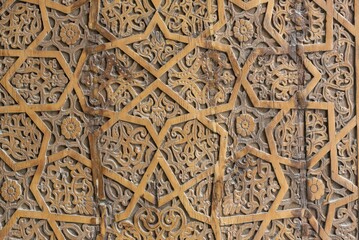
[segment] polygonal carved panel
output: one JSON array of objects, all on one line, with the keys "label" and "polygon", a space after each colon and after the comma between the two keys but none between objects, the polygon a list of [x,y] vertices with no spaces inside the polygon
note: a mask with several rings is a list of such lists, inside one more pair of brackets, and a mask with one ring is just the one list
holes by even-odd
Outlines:
[{"label": "polygonal carved panel", "polygon": [[67,85],[69,80],[58,61],[54,58],[28,58],[21,66],[15,73],[10,80],[11,84],[14,88],[22,97],[28,104],[49,104],[56,103],[62,94]]},{"label": "polygonal carved panel", "polygon": [[228,56],[225,52],[200,48],[197,47],[182,59],[178,61],[174,67],[168,71],[168,80],[166,77],[166,83],[184,99],[197,109],[203,109],[228,103],[232,93],[236,80],[236,76],[232,68],[232,63]]},{"label": "polygonal carved panel", "polygon": [[280,187],[275,171],[271,164],[251,155],[246,155],[246,156],[233,162],[230,162],[226,165],[224,181],[224,194],[222,206],[223,216],[241,215],[248,215],[258,213],[268,212],[279,191]]},{"label": "polygonal carved panel", "polygon": [[185,2],[177,1],[163,0],[158,8],[160,14],[169,30],[174,33],[191,37],[196,37],[213,25],[219,20],[218,3],[216,0],[205,1],[201,0],[197,1],[189,1]]},{"label": "polygonal carved panel", "polygon": [[176,125],[170,128],[168,133],[161,147],[163,154],[174,174],[178,179],[179,183],[183,184],[184,183],[199,175],[215,165],[218,160],[219,136],[210,129],[209,129],[200,122],[196,120],[192,120],[180,125]]},{"label": "polygonal carved panel", "polygon": [[358,68],[359,6],[355,0],[57,0],[0,0],[0,239],[151,240],[323,239],[359,240],[358,217],[359,213],[358,164]]},{"label": "polygonal carved panel", "polygon": [[92,108],[99,108],[114,111],[119,111],[130,102],[151,83],[154,79],[150,73],[127,55],[119,49],[110,49],[105,51],[95,53],[89,56],[85,63],[80,81],[80,86],[88,106]]},{"label": "polygonal carved panel", "polygon": [[134,184],[138,184],[140,181],[151,161],[155,151],[155,147],[149,134],[145,127],[126,122],[119,121],[109,129],[100,137],[98,145],[100,157],[103,166],[115,172],[125,179],[134,183]]},{"label": "polygonal carved panel", "polygon": [[70,157],[65,157],[67,158],[60,159],[46,165],[44,172],[39,183],[39,188],[42,195],[51,212],[60,214],[93,215],[95,214],[94,189],[92,178],[92,173],[90,168],[82,164],[76,160]]},{"label": "polygonal carved panel", "polygon": [[0,10],[1,15],[0,22],[1,29],[0,32],[0,38],[1,40],[0,49],[26,49],[38,36],[43,29],[43,21],[40,14],[42,13],[38,5],[16,1],[11,5],[11,0],[6,2],[6,7]]},{"label": "polygonal carved panel", "polygon": [[17,162],[30,161],[38,158],[41,146],[43,135],[31,118],[25,113],[14,113],[10,114],[6,113],[4,114],[0,114],[0,124],[1,128],[0,143],[1,151],[5,153],[7,158],[11,159],[13,162]]},{"label": "polygonal carved panel", "polygon": [[117,0],[113,1],[109,0],[97,0],[99,4],[98,10],[99,8],[98,16],[96,16],[98,20],[98,25],[105,29],[113,36],[120,38],[127,37],[140,33],[145,31],[155,11],[150,1],[149,0],[139,1],[123,1]]}]

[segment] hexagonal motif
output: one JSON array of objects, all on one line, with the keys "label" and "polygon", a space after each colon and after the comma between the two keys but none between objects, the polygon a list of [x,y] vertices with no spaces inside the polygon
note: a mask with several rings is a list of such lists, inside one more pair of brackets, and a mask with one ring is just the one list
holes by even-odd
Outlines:
[{"label": "hexagonal motif", "polygon": [[270,163],[253,155],[249,154],[241,158],[227,163],[225,169],[224,186],[224,190],[223,200],[221,205],[223,216],[246,215],[268,212],[278,193],[281,187],[276,175],[276,171]]},{"label": "hexagonal motif", "polygon": [[199,1],[191,0],[183,2],[179,1],[163,0],[158,8],[158,11],[163,19],[166,25],[170,32],[186,36],[193,37],[197,37],[203,32],[207,31],[211,27],[219,21],[218,4],[216,0],[205,1],[201,0]]},{"label": "hexagonal motif", "polygon": [[100,134],[98,145],[99,153],[101,161],[104,167],[111,170],[128,181],[138,185],[142,178],[154,155],[156,147],[150,135],[145,127],[135,124],[122,121],[118,121],[101,135]]},{"label": "hexagonal motif", "polygon": [[52,104],[57,103],[63,92],[69,82],[69,78],[67,76],[58,60],[56,58],[28,57],[25,61],[16,71],[9,81],[14,88],[28,104]]},{"label": "hexagonal motif", "polygon": [[204,109],[228,103],[233,92],[234,87],[237,78],[233,68],[233,64],[226,52],[215,50],[211,50],[199,47],[196,48],[175,64],[168,72],[166,76],[168,76],[165,81],[168,86],[170,87],[189,103],[197,109]]},{"label": "hexagonal motif", "polygon": [[12,161],[16,163],[34,160],[38,158],[40,150],[43,137],[43,133],[39,129],[30,117],[25,113],[8,113],[4,114],[0,114],[0,150],[6,154],[4,155]]},{"label": "hexagonal motif", "polygon": [[[106,42],[105,38],[100,35],[97,31],[89,29],[88,23],[90,12],[90,3],[79,5],[81,1],[76,1],[76,8],[71,8],[71,10],[65,14],[61,12],[62,8],[50,9],[52,8],[47,8],[47,20],[50,25],[50,29],[45,38],[41,41],[37,47],[38,50],[45,51],[55,51],[53,50],[61,51],[66,63],[74,73],[77,66],[81,65],[80,60],[81,54],[85,48]],[[70,0],[60,2],[66,3],[75,2]]]},{"label": "hexagonal motif", "polygon": [[43,23],[41,18],[41,14],[40,7],[36,5],[28,3],[24,3],[19,1],[14,1],[14,3],[7,6],[4,12],[0,11],[1,16],[0,21],[0,49],[24,49],[28,47],[36,38],[44,28]]},{"label": "hexagonal motif", "polygon": [[[270,33],[266,30],[265,25],[266,18],[265,17],[269,7],[267,2],[260,3],[258,0],[246,1],[233,1],[228,1],[228,6],[225,7],[226,17],[226,24],[218,30],[214,36],[209,36],[208,40],[214,40],[223,44],[230,46],[235,56],[240,67],[242,67],[248,59],[253,50],[257,50],[262,48],[272,52],[275,49],[279,49],[280,46]],[[246,4],[250,4],[253,8],[249,10],[245,9]],[[258,5],[252,3],[257,1]]]},{"label": "hexagonal motif", "polygon": [[95,194],[94,185],[92,181],[92,171],[90,167],[69,156],[59,159],[55,159],[46,164],[44,171],[39,182],[39,190],[49,208],[50,212],[58,214],[64,214],[83,215],[90,216],[95,215],[95,202],[94,198]]},{"label": "hexagonal motif", "polygon": [[358,5],[355,0],[41,0],[0,0],[0,238],[33,239],[182,239],[330,239],[356,239],[358,235],[358,105],[357,81]]},{"label": "hexagonal motif", "polygon": [[236,101],[236,105],[237,106],[228,111],[208,117],[219,123],[226,124],[228,127],[229,142],[228,143],[228,153],[232,157],[239,152],[248,146],[258,149],[263,152],[270,153],[270,145],[268,141],[266,131],[270,123],[277,115],[279,111],[278,109],[265,108],[255,107],[246,91],[241,87],[237,95]]},{"label": "hexagonal motif", "polygon": [[160,148],[165,159],[171,168],[173,173],[181,184],[186,182],[213,167],[219,159],[218,153],[219,147],[219,140],[220,136],[197,120],[190,120],[190,121],[172,126],[166,135]]},{"label": "hexagonal motif", "polygon": [[94,53],[88,57],[83,69],[83,72],[80,78],[80,87],[89,107],[94,108],[99,108],[104,110],[119,111],[130,102],[152,82],[154,81],[154,77],[145,69],[142,67],[125,53],[119,49],[116,48]]},{"label": "hexagonal motif", "polygon": [[144,32],[150,21],[155,11],[155,10],[152,4],[149,0],[139,1],[127,1],[117,0],[113,1],[109,0],[98,0],[99,4],[98,23],[97,23],[100,27],[105,29],[109,33],[117,38],[122,38],[132,36]]},{"label": "hexagonal motif", "polygon": [[71,149],[83,155],[88,158],[90,158],[90,149],[88,137],[90,132],[93,130],[94,126],[103,124],[107,118],[103,117],[100,117],[90,120],[91,115],[85,114],[79,103],[79,98],[75,92],[69,93],[60,110],[54,111],[47,111],[39,112],[38,114],[40,118],[51,132],[51,138],[47,145],[47,154],[50,155],[55,154],[64,149]]}]

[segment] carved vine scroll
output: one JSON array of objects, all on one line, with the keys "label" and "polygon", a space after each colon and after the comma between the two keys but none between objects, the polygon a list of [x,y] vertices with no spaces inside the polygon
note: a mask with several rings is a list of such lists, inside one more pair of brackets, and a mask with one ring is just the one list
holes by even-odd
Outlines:
[{"label": "carved vine scroll", "polygon": [[359,4],[353,0],[77,0],[0,0],[0,239],[59,239],[168,240],[311,239],[359,240],[358,217],[358,108]]}]

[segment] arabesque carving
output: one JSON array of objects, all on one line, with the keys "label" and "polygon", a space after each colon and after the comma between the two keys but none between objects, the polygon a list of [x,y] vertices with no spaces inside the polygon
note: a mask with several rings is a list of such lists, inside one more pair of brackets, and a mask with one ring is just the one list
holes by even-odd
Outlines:
[{"label": "arabesque carving", "polygon": [[358,106],[359,4],[352,0],[40,0],[0,0],[0,239],[8,240],[19,239],[157,240],[320,239],[352,240],[359,239],[358,218]]}]

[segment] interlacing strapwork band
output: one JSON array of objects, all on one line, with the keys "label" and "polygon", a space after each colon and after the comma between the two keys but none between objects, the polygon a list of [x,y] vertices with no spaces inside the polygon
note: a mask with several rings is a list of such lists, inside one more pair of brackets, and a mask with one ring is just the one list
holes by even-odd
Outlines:
[{"label": "interlacing strapwork band", "polygon": [[358,106],[359,2],[351,0],[48,0],[0,0],[0,239],[73,239],[160,240],[319,239],[358,240]]}]

